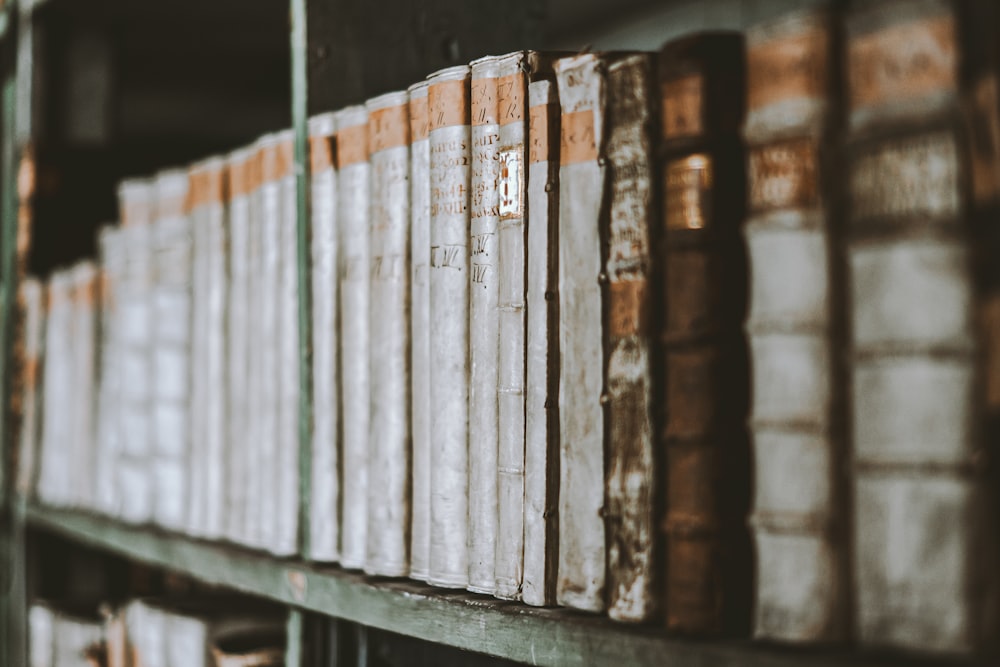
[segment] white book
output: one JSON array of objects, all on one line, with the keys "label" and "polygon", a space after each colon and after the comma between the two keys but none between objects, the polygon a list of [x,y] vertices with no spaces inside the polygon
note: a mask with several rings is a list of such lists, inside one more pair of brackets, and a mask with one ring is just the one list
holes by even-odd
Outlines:
[{"label": "white book", "polygon": [[178,530],[183,529],[186,495],[186,463],[190,448],[189,415],[190,405],[191,281],[191,226],[184,211],[188,188],[188,175],[184,170],[168,170],[156,176],[155,220],[153,227],[155,250],[155,286],[153,292],[154,344],[152,373],[155,386],[153,443],[155,462],[153,466],[156,522],[166,528]]},{"label": "white book", "polygon": [[557,233],[559,218],[559,126],[560,110],[556,84],[548,81],[536,81],[529,84],[529,137],[527,253],[527,339],[525,412],[524,551],[522,598],[525,603],[538,606],[555,604],[555,577],[557,536],[558,430],[558,312]]},{"label": "white book", "polygon": [[499,342],[498,190],[500,129],[497,117],[498,57],[490,56],[471,62],[470,103],[471,128],[469,217],[470,221],[469,322],[469,520],[469,590],[492,595],[496,588],[495,567],[498,515],[497,482],[497,465],[499,430],[497,389]]},{"label": "white book", "polygon": [[71,354],[72,358],[72,388],[67,406],[72,406],[68,462],[72,484],[73,506],[93,510],[96,506],[96,490],[98,482],[96,435],[97,380],[98,288],[98,269],[92,262],[86,261],[77,264],[72,270],[73,289]]},{"label": "white book", "polygon": [[252,191],[251,165],[255,155],[254,150],[248,147],[229,154],[227,158],[228,172],[228,290],[226,302],[227,323],[226,328],[226,394],[227,432],[225,534],[228,541],[248,544],[247,523],[248,488],[246,480],[252,462],[251,451],[250,358],[251,329],[248,325],[251,300],[251,236],[253,231],[250,212]]},{"label": "white book", "polygon": [[275,441],[278,482],[277,504],[275,513],[274,540],[270,547],[271,552],[284,557],[298,552],[299,486],[299,366],[297,208],[297,189],[294,169],[293,132],[287,129],[279,134],[275,179],[280,187],[279,221],[280,229],[279,240],[280,244],[277,342],[278,348],[278,434]]},{"label": "white book", "polygon": [[339,110],[337,117],[338,227],[341,253],[340,296],[341,388],[341,411],[343,428],[342,471],[341,565],[357,570],[364,566],[367,546],[367,517],[370,393],[369,357],[370,343],[369,315],[370,305],[369,190],[370,167],[368,161],[368,113],[362,105]]},{"label": "white book", "polygon": [[466,588],[469,582],[468,533],[469,454],[468,448],[469,350],[469,197],[470,175],[469,67],[459,66],[438,71],[430,76],[428,92],[430,159],[430,263],[429,280],[430,310],[431,524],[429,582],[443,587]]},{"label": "white book", "polygon": [[497,487],[498,508],[495,565],[495,595],[507,599],[520,599],[522,587],[524,546],[525,450],[526,416],[525,394],[526,370],[526,283],[527,241],[526,234],[528,86],[529,54],[518,51],[497,60],[497,116],[499,124],[499,146],[497,154],[498,271],[499,275],[497,308],[499,332],[497,383],[498,422]]},{"label": "white book", "polygon": [[599,224],[604,195],[605,165],[598,158],[603,139],[605,81],[600,57],[589,53],[556,61],[555,67],[562,110],[561,137],[559,268],[559,343],[561,363],[559,385],[560,426],[560,456],[558,602],[563,605],[597,612],[604,609],[605,564],[604,499],[604,409],[602,403],[604,356],[602,322],[602,289],[598,279],[602,270]]},{"label": "white book", "polygon": [[188,167],[189,179],[189,190],[188,215],[191,229],[192,245],[191,343],[189,360],[190,388],[189,440],[191,447],[186,466],[189,490],[186,497],[185,522],[185,533],[200,537],[204,535],[205,515],[207,508],[207,435],[206,431],[208,390],[207,385],[207,284],[207,226],[206,222],[207,208],[204,198],[205,172],[198,163]]},{"label": "white book", "polygon": [[28,614],[28,637],[29,667],[54,667],[54,644],[55,620],[53,612],[48,606],[36,603],[31,605]]},{"label": "white book", "polygon": [[17,480],[16,484],[18,493],[25,500],[35,493],[40,452],[41,417],[43,410],[42,381],[40,373],[43,368],[46,308],[46,293],[44,284],[36,278],[27,277],[19,285],[19,300],[24,318],[24,339],[25,343],[22,374],[23,380],[23,399],[19,437]]},{"label": "white book", "polygon": [[339,521],[340,471],[339,438],[340,432],[339,341],[338,336],[339,308],[337,206],[337,172],[334,159],[335,114],[331,112],[312,117],[309,121],[311,180],[313,363],[314,427],[313,431],[309,518],[310,522],[310,558],[315,561],[334,562],[339,561]]},{"label": "white book", "polygon": [[52,664],[56,667],[91,667],[95,663],[87,657],[96,656],[103,640],[103,625],[98,618],[86,618],[68,614],[58,610],[54,615],[53,632],[54,641],[53,646]]},{"label": "white book", "polygon": [[410,224],[409,177],[409,113],[407,91],[386,93],[368,101],[370,164],[370,251],[371,255],[370,350],[370,436],[368,470],[368,514],[366,572],[386,576],[406,576],[409,571],[410,486],[409,353],[409,234]]},{"label": "white book", "polygon": [[47,361],[44,371],[43,392],[43,416],[37,492],[40,502],[54,506],[68,506],[73,502],[70,454],[72,450],[72,411],[73,373],[71,340],[73,321],[73,276],[65,269],[53,273],[49,280],[48,291],[46,341]]},{"label": "white book", "polygon": [[410,198],[411,227],[410,234],[411,290],[410,307],[411,367],[410,407],[412,443],[411,458],[411,516],[410,577],[424,581],[429,577],[431,470],[430,345],[429,265],[430,261],[430,190],[429,171],[430,157],[428,132],[427,81],[412,85],[409,90],[410,136]]},{"label": "white book", "polygon": [[117,226],[105,226],[98,232],[99,260],[100,341],[98,390],[97,395],[97,420],[95,437],[97,477],[95,509],[107,515],[114,516],[118,514],[120,504],[118,483],[116,478],[119,452],[121,445],[120,429],[121,397],[119,327],[120,319],[116,293],[124,271],[124,235]]}]

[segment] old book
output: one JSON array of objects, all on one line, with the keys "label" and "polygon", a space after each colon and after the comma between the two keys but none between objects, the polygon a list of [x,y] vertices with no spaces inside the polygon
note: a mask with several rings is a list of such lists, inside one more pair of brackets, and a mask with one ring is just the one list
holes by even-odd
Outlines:
[{"label": "old book", "polygon": [[469,464],[468,434],[469,408],[469,229],[471,140],[469,98],[470,72],[468,66],[457,66],[438,71],[428,77],[430,213],[430,246],[429,299],[430,311],[431,519],[429,582],[443,587],[466,588],[469,582],[468,524]]},{"label": "old book", "polygon": [[536,606],[555,605],[555,596],[558,527],[557,514],[559,469],[558,390],[559,367],[558,328],[558,261],[560,106],[555,82],[542,80],[529,84],[529,117],[527,185],[526,348],[524,480],[524,525],[522,598],[525,603]]},{"label": "old book", "polygon": [[[273,531],[274,541],[269,550],[276,555],[287,556],[298,553],[299,499],[299,421],[300,411],[298,301],[297,188],[294,168],[293,131],[289,129],[279,133],[273,179],[278,185],[279,198],[278,217],[279,268],[276,339],[278,368],[277,415],[277,435],[274,443],[278,476],[275,514]],[[269,181],[271,174],[264,173],[264,178]]]},{"label": "old book", "polygon": [[606,58],[592,53],[557,60],[555,65],[561,109],[560,194],[560,229],[573,229],[573,234],[560,233],[558,253],[560,375],[559,380],[559,546],[557,598],[560,605],[593,611],[605,610],[605,570],[604,489],[605,464],[604,351],[605,335],[603,327],[604,298],[601,226],[605,205],[606,158],[605,145]]},{"label": "old book", "polygon": [[338,271],[339,249],[337,227],[337,173],[334,161],[335,113],[329,112],[309,118],[309,139],[311,186],[311,225],[313,348],[313,386],[314,416],[309,514],[310,524],[310,553],[306,555],[314,561],[333,562],[339,561],[339,516],[338,505],[340,492],[339,439],[340,417],[338,324],[339,320],[339,290]]},{"label": "old book", "polygon": [[214,157],[192,165],[189,169],[188,211],[193,242],[192,272],[191,397],[190,432],[192,450],[187,462],[187,473],[190,485],[186,523],[188,532],[201,537],[218,538],[223,535],[223,510],[226,492],[224,484],[226,449],[226,315],[227,283],[225,198],[226,164],[222,158]]},{"label": "old book", "polygon": [[185,467],[190,450],[189,422],[191,319],[191,267],[192,251],[190,222],[185,214],[184,205],[188,190],[188,174],[182,170],[167,170],[156,175],[153,231],[155,280],[152,294],[153,314],[153,365],[152,372],[154,384],[153,419],[153,450],[154,520],[163,527],[178,530],[183,529],[185,500],[188,492]]},{"label": "old book", "polygon": [[[72,487],[72,504],[80,508],[93,509],[96,505],[96,485],[98,480],[96,434],[98,336],[99,317],[98,282],[98,267],[90,261],[81,261],[72,268],[72,314],[71,365],[72,381],[70,393],[71,400],[66,403],[72,409],[68,455]],[[57,412],[59,407],[51,406]]]},{"label": "old book", "polygon": [[[854,522],[854,597],[857,635],[863,644],[955,653],[969,652],[996,637],[995,505],[991,506],[982,405],[982,341],[977,335],[975,312],[976,288],[970,218],[984,192],[969,186],[970,109],[963,99],[981,66],[977,26],[985,21],[977,13],[993,3],[883,2],[856,5],[847,18],[848,142],[849,238],[847,248],[850,296]],[[995,109],[979,122],[996,124]]]},{"label": "old book", "polygon": [[366,572],[386,576],[404,576],[409,573],[410,520],[409,319],[410,272],[409,265],[410,223],[409,144],[410,118],[406,90],[384,94],[367,102],[371,192],[370,209],[371,295],[370,332],[371,414],[368,471],[368,515]]},{"label": "old book", "polygon": [[37,602],[32,603],[28,611],[28,631],[29,667],[53,667],[53,654],[55,618],[52,610],[48,605]]},{"label": "old book", "polygon": [[154,482],[147,462],[153,451],[152,401],[154,393],[152,356],[153,324],[152,292],[154,263],[152,226],[154,197],[152,180],[128,179],[119,184],[118,194],[125,258],[119,301],[121,316],[122,447],[118,473],[118,481],[121,497],[121,519],[136,523],[148,522],[153,516]]},{"label": "old book", "polygon": [[24,351],[21,370],[23,398],[20,427],[18,438],[17,492],[24,500],[33,497],[36,489],[41,442],[41,419],[43,412],[42,376],[47,306],[46,285],[36,278],[26,277],[19,286],[19,305],[24,315]]},{"label": "old book", "polygon": [[66,270],[57,270],[50,275],[47,288],[46,336],[45,345],[47,363],[44,368],[43,385],[43,405],[37,495],[42,503],[55,506],[67,506],[73,503],[71,459],[73,430],[73,365],[72,361],[73,297],[74,286],[71,274]]},{"label": "old book", "polygon": [[253,437],[250,398],[251,376],[251,349],[251,328],[248,324],[252,299],[251,286],[251,245],[252,227],[250,209],[253,181],[254,150],[248,147],[230,153],[227,157],[227,174],[228,288],[226,296],[226,405],[227,443],[225,537],[235,543],[248,543],[247,524],[247,484],[248,468],[254,463],[249,454]]},{"label": "old book", "polygon": [[497,544],[498,507],[497,503],[498,409],[497,391],[499,340],[498,284],[498,223],[499,127],[497,112],[498,56],[487,56],[471,63],[470,100],[471,127],[469,216],[470,220],[469,351],[469,498],[468,540],[469,544],[469,591],[492,594],[496,587],[494,564]]},{"label": "old book", "polygon": [[339,110],[337,117],[338,229],[342,259],[340,267],[340,324],[342,445],[342,482],[341,563],[345,568],[360,569],[364,566],[367,547],[367,524],[368,468],[370,417],[370,242],[370,166],[368,160],[368,112],[362,105]]},{"label": "old book", "polygon": [[410,389],[411,441],[411,518],[410,577],[425,580],[429,577],[431,470],[430,353],[430,314],[429,291],[430,229],[429,131],[426,82],[421,82],[409,88],[410,140],[410,259],[411,281],[410,304],[410,360],[411,382]]},{"label": "old book", "polygon": [[749,454],[745,426],[748,381],[742,325],[745,307],[746,273],[740,226],[744,212],[744,171],[742,146],[738,135],[744,105],[742,37],[736,33],[700,33],[665,45],[660,55],[661,129],[663,163],[663,219],[657,257],[658,336],[660,341],[662,430],[660,434],[666,469],[666,569],[664,609],[668,629],[686,633],[741,632],[748,619],[752,563],[745,519],[749,500]]},{"label": "old book", "polygon": [[103,625],[98,615],[87,610],[57,609],[53,615],[52,632],[53,636],[52,653],[52,665],[72,667],[99,667],[102,663],[100,659],[103,636]]},{"label": "old book", "polygon": [[656,473],[654,443],[650,334],[651,278],[651,234],[657,209],[653,196],[654,124],[657,97],[653,95],[655,72],[652,57],[644,54],[625,57],[610,64],[607,71],[606,148],[609,176],[609,216],[605,235],[607,246],[606,272],[608,283],[605,329],[607,340],[607,454],[605,527],[607,532],[608,592],[608,615],[616,621],[641,622],[650,618],[656,609],[657,557]]},{"label": "old book", "polygon": [[[120,511],[120,497],[117,475],[122,439],[121,435],[122,387],[121,377],[120,308],[117,295],[124,272],[125,249],[123,232],[119,227],[110,225],[102,228],[98,233],[99,265],[99,301],[100,305],[99,338],[98,383],[95,443],[98,475],[94,509],[111,516],[117,516]],[[29,418],[26,410],[23,417]]]},{"label": "old book", "polygon": [[841,218],[834,155],[839,105],[838,77],[835,66],[836,17],[829,8],[823,6],[759,19],[747,32],[747,114],[744,133],[748,146],[748,218],[745,228],[749,260],[750,296],[747,326],[753,371],[751,422],[755,476],[753,510],[750,520],[756,549],[755,637],[791,642],[840,641],[847,638],[847,501],[844,489],[845,442],[844,376],[839,354],[844,338],[844,319],[839,245]]}]

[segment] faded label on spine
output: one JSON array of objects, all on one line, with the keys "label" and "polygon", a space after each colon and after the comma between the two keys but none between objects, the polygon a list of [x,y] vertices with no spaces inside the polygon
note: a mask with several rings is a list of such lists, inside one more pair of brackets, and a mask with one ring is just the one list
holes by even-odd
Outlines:
[{"label": "faded label on spine", "polygon": [[951,91],[957,88],[957,50],[954,19],[951,15],[909,21],[857,37],[848,44],[849,94],[852,108],[872,106],[918,99],[935,93]]},{"label": "faded label on spine", "polygon": [[592,110],[586,109],[579,111],[564,113],[562,117],[561,146],[561,164],[567,165],[597,160],[598,155],[594,124],[594,115]]},{"label": "faded label on spine", "polygon": [[522,172],[521,151],[517,149],[510,149],[499,152],[499,177],[498,184],[499,206],[499,214],[502,219],[520,218],[522,214],[521,197]]},{"label": "faded label on spine", "polygon": [[338,167],[343,168],[350,165],[368,161],[368,124],[360,124],[338,130],[336,146]]},{"label": "faded label on spine", "polygon": [[430,85],[428,93],[429,102],[430,126],[431,131],[444,127],[465,125],[469,124],[469,83],[467,79],[438,82]]},{"label": "faded label on spine", "polygon": [[816,144],[811,139],[798,139],[761,147],[749,152],[749,171],[750,205],[756,211],[783,208],[809,207],[818,203],[818,165]]},{"label": "faded label on spine", "polygon": [[373,110],[369,115],[370,152],[374,153],[391,148],[405,145],[409,143],[408,130],[408,108],[406,104]]},{"label": "faded label on spine", "polygon": [[749,46],[747,52],[747,94],[748,110],[753,110],[789,100],[821,98],[825,95],[828,45],[827,31],[820,26],[813,25],[800,32]]},{"label": "faded label on spine", "polygon": [[912,215],[945,215],[958,213],[960,204],[957,149],[954,135],[946,130],[916,137],[886,142],[857,159],[849,176],[854,218],[870,218]]},{"label": "faded label on spine", "polygon": [[668,164],[665,176],[665,206],[666,228],[671,229],[700,229],[705,227],[710,217],[710,194],[713,180],[711,160],[706,154],[696,154]]},{"label": "faded label on spine", "polygon": [[699,135],[703,130],[703,75],[697,73],[670,80],[663,81],[661,85],[662,111],[662,131],[664,139],[672,139]]},{"label": "faded label on spine", "polygon": [[556,105],[538,105],[530,108],[529,113],[529,162],[533,164],[549,160],[548,150],[549,144],[549,115]]},{"label": "faded label on spine", "polygon": [[498,103],[497,120],[502,125],[523,120],[524,116],[524,96],[525,92],[524,83],[524,75],[519,73],[500,77],[497,81],[497,95]]},{"label": "faded label on spine", "polygon": [[614,280],[610,284],[610,335],[614,338],[623,338],[631,336],[644,334],[647,330],[648,319],[645,305],[647,301],[647,281],[643,278]]}]

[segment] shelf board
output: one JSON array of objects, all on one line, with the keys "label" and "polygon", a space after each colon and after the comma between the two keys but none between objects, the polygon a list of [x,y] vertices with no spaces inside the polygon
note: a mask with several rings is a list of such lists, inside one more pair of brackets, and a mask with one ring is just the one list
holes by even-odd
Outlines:
[{"label": "shelf board", "polygon": [[196,540],[147,527],[136,527],[85,513],[29,505],[25,511],[29,525],[135,560],[184,574],[203,582],[241,591],[292,606],[424,640],[536,665],[637,665],[719,667],[760,667],[839,666],[864,667],[890,664],[920,666],[972,663],[865,654],[847,649],[824,650],[787,648],[740,641],[693,641],[666,637],[656,628],[632,628],[598,616],[561,609],[539,609],[464,592],[442,590],[408,580],[374,578],[333,568],[278,558],[233,546]]}]

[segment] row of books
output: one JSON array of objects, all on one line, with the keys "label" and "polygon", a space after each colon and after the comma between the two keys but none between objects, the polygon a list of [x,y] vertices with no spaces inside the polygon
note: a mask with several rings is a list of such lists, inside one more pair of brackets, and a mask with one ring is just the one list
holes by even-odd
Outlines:
[{"label": "row of books", "polygon": [[[303,557],[534,604],[563,605],[642,623],[661,616],[672,632],[745,634],[791,642],[857,642],[963,653],[984,645],[995,627],[996,569],[990,567],[999,512],[990,443],[1000,399],[998,274],[992,220],[1000,211],[997,60],[992,2],[858,2],[845,13],[838,2],[759,19],[746,33],[696,34],[665,45],[659,54],[518,52],[436,72],[408,90],[310,119],[312,366],[299,366],[295,186],[288,133],[265,137],[253,147],[121,188],[122,225],[102,231],[102,262],[54,275],[50,282],[38,492],[43,500],[290,555],[298,550],[299,368],[313,376],[309,520]],[[63,306],[66,284],[102,287],[77,288],[75,306]],[[96,483],[71,479],[96,461]]]},{"label": "row of books", "polygon": [[36,601],[29,610],[29,667],[279,667],[284,664],[285,631],[283,618],[272,610],[227,596],[196,596],[188,598],[138,598],[113,609],[106,607],[101,611],[83,609],[79,606]]}]

